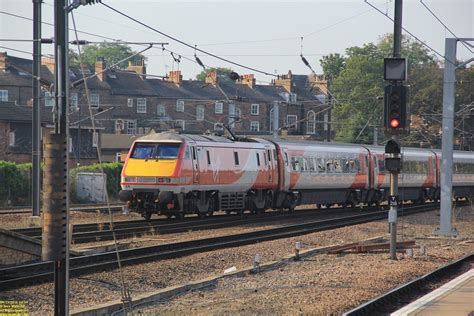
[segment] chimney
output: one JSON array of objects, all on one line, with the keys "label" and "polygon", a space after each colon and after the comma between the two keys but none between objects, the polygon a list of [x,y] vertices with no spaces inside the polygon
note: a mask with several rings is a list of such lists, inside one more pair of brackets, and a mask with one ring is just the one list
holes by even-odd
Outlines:
[{"label": "chimney", "polygon": [[255,87],[256,79],[255,79],[253,74],[244,74],[238,82],[239,84],[243,84],[247,85],[251,88],[254,89]]},{"label": "chimney", "polygon": [[0,52],[0,71],[5,71],[7,67],[7,52]]},{"label": "chimney", "polygon": [[168,81],[169,81],[179,86],[182,84],[182,77],[180,69],[175,71],[171,71],[169,72],[169,76]]},{"label": "chimney", "polygon": [[54,74],[55,72],[55,61],[53,57],[42,57],[41,60],[41,64],[46,66],[51,73]]},{"label": "chimney", "polygon": [[211,85],[216,86],[218,81],[217,71],[213,70],[215,71],[210,71],[206,76],[205,83],[209,84],[213,84]]},{"label": "chimney", "polygon": [[277,79],[273,80],[273,84],[277,86],[281,86],[289,93],[291,93],[293,83],[292,80],[292,73],[290,69],[288,72],[288,74],[284,75],[279,75]]},{"label": "chimney", "polygon": [[135,61],[129,61],[127,69],[129,71],[135,72],[140,75],[144,75],[139,77],[146,80],[146,68],[145,63],[143,58],[139,59],[141,60]]},{"label": "chimney", "polygon": [[97,57],[95,64],[95,73],[100,81],[104,81],[105,77],[105,73],[106,65],[104,58],[105,57]]}]

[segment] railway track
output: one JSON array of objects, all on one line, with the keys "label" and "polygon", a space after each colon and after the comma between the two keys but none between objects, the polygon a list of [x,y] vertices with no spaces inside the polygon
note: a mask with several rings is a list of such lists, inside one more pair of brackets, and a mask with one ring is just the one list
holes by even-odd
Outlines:
[{"label": "railway track", "polygon": [[451,279],[468,264],[474,263],[474,253],[473,253],[422,276],[390,291],[343,314],[345,316],[378,315],[387,315],[393,312],[411,302],[416,298],[429,292],[432,291],[432,287],[430,286],[447,279]]},{"label": "railway track", "polygon": [[[104,211],[108,211],[108,207],[105,205],[75,205],[77,206],[72,206],[70,210],[73,211],[89,212]],[[6,209],[0,209],[0,216],[2,215],[13,214],[29,214],[32,212],[31,207],[26,206],[24,207],[17,207]],[[123,204],[113,204],[115,205],[110,205],[111,210],[114,211],[121,211],[123,206]]]},{"label": "railway track", "polygon": [[[243,216],[235,215],[219,215],[206,219],[190,218],[177,222],[171,221],[167,219],[158,219],[151,221],[144,221],[140,220],[130,221],[120,221],[114,223],[114,231],[117,239],[121,239],[141,236],[148,234],[165,234],[214,229],[236,226],[285,220],[291,220],[316,217],[321,219],[333,216],[336,211],[339,214],[357,214],[361,212],[360,210],[348,209],[336,209],[309,209],[297,211],[293,213],[282,213],[271,212],[259,215],[247,215]],[[89,242],[113,240],[113,233],[110,229],[109,223],[100,223],[98,224],[82,224],[74,226],[72,238],[72,243],[76,244]],[[13,230],[14,232],[26,235],[34,238],[41,239],[41,228],[22,228]],[[372,211],[379,210],[379,208],[371,208],[364,211]]]},{"label": "railway track", "polygon": [[[341,216],[331,219],[319,220],[245,233],[180,242],[129,249],[119,251],[122,265],[129,265],[146,262],[179,257],[201,252],[246,245],[266,241],[303,235],[319,231],[354,225],[387,218],[387,211],[380,211],[376,212],[367,212],[357,215]],[[9,290],[23,286],[32,284],[53,281],[53,262],[40,262],[0,269],[0,291]],[[116,253],[111,251],[106,253],[70,258],[70,275],[75,276],[117,267]],[[409,215],[434,209],[438,205],[419,205],[404,209],[403,216]]]}]

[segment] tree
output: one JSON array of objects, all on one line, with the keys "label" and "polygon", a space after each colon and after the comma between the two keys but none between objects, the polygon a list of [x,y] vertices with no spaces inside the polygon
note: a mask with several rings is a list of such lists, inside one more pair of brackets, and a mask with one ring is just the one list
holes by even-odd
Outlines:
[{"label": "tree", "polygon": [[335,54],[330,53],[332,54],[324,56],[323,56],[321,60],[320,59],[320,64],[323,70],[324,75],[328,78],[334,79],[337,78],[346,65],[346,61],[344,57],[337,53]]},{"label": "tree", "polygon": [[[104,57],[105,60],[108,66],[112,65],[136,53],[129,46],[125,44],[113,43],[107,43],[103,43],[86,45],[81,48],[82,58],[83,63],[91,66],[95,64],[97,57]],[[74,52],[70,53],[70,64],[75,66],[79,65],[79,58],[78,54]],[[120,63],[115,67],[122,70],[124,70],[128,67],[128,59],[125,61]],[[137,61],[141,59],[147,60],[145,59],[147,58],[140,54],[135,56],[129,60],[132,61]]]},{"label": "tree", "polygon": [[[383,94],[383,87],[388,83],[383,80],[383,59],[392,55],[393,37],[390,33],[381,38],[376,44],[372,43],[365,44],[361,47],[356,46],[346,49],[345,65],[340,72],[337,78],[333,81],[332,88],[336,100],[333,111],[333,122],[339,122],[333,127],[336,131],[336,140],[347,142],[369,143],[373,142],[373,127],[381,127],[383,116],[383,102],[380,98]],[[441,98],[439,94],[442,90],[441,71],[435,58],[422,45],[408,37],[403,37],[402,44],[402,56],[408,58],[408,80],[406,84],[410,85],[410,113],[417,115],[423,120],[422,114],[439,112]],[[405,139],[410,143],[423,141],[427,143],[427,138],[435,144],[439,141],[436,130],[440,126],[432,122],[430,126],[429,137],[414,131]]]},{"label": "tree", "polygon": [[207,68],[199,73],[196,77],[197,80],[201,81],[205,81],[206,77],[209,72],[216,71],[217,73],[218,79],[221,81],[225,81],[230,82],[232,81],[229,76],[232,71],[233,73],[233,70],[229,68],[219,67],[214,67],[210,68]]}]

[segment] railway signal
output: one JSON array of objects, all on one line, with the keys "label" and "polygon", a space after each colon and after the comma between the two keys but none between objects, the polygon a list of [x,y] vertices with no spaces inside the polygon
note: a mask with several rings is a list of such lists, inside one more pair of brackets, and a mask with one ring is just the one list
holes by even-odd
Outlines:
[{"label": "railway signal", "polygon": [[385,87],[384,100],[384,126],[386,131],[393,134],[396,133],[402,133],[406,131],[407,125],[406,111],[407,95],[407,90],[408,90],[406,86],[390,84]]}]

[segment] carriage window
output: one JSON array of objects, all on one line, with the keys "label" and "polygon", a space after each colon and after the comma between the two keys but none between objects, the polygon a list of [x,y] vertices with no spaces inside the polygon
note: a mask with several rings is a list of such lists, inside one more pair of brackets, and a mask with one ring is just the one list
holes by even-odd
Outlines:
[{"label": "carriage window", "polygon": [[238,152],[234,152],[234,162],[236,166],[239,165],[239,159]]},{"label": "carriage window", "polygon": [[268,161],[271,162],[271,150],[267,150],[268,156]]},{"label": "carriage window", "polygon": [[307,158],[307,163],[308,169],[309,171],[314,172],[315,170],[315,165],[314,160],[313,158],[309,158],[308,160]]},{"label": "carriage window", "polygon": [[260,162],[259,153],[256,153],[257,163],[258,166],[260,166]]},{"label": "carriage window", "polygon": [[197,159],[195,147],[192,147],[192,159],[195,160]]},{"label": "carriage window", "polygon": [[317,163],[318,171],[320,172],[324,172],[322,173],[326,172],[326,167],[325,160],[323,159],[317,159]]},{"label": "carriage window", "polygon": [[294,171],[298,171],[299,167],[298,169],[298,162],[296,158],[294,157],[292,157],[291,160],[292,170]]},{"label": "carriage window", "polygon": [[142,159],[151,159],[153,158],[153,154],[156,144],[141,143],[137,143],[134,147],[131,156],[131,158]]},{"label": "carriage window", "polygon": [[274,160],[277,161],[277,152],[274,148],[273,152],[274,154]]},{"label": "carriage window", "polygon": [[288,162],[289,158],[288,160],[288,155],[285,151],[284,156],[284,161],[286,166],[288,166]]},{"label": "carriage window", "polygon": [[209,166],[211,163],[210,157],[210,153],[207,149],[206,153],[207,155],[207,161]]},{"label": "carriage window", "polygon": [[342,171],[342,169],[341,160],[337,160],[339,159],[333,161],[334,167],[334,171],[337,173],[341,173]]},{"label": "carriage window", "polygon": [[385,172],[385,161],[383,160],[378,160],[379,172]]}]

